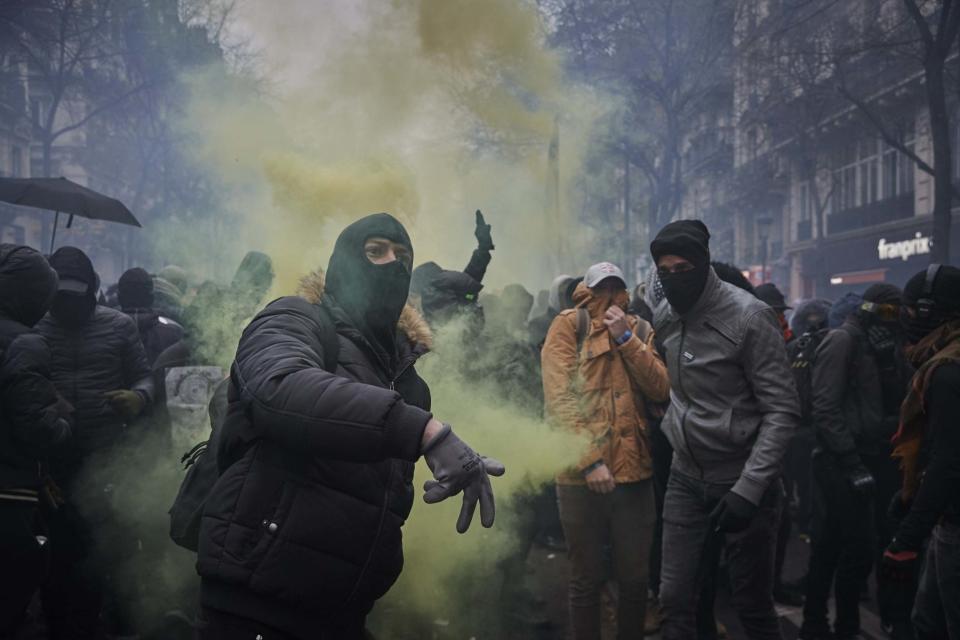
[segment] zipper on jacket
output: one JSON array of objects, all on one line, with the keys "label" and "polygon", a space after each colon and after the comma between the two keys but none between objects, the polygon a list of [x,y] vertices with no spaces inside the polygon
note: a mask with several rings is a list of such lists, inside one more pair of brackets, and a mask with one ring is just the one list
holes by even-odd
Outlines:
[{"label": "zipper on jacket", "polygon": [[704,473],[702,467],[694,455],[690,444],[686,427],[686,419],[690,402],[689,397],[686,393],[683,384],[683,358],[686,332],[686,322],[680,319],[681,329],[681,337],[677,357],[677,377],[680,390],[684,397],[685,403],[685,407],[681,417],[681,422],[680,426],[688,454],[691,460],[700,472],[700,479],[704,479]]},{"label": "zipper on jacket", "polygon": [[400,377],[416,362],[418,358],[414,357],[408,357],[406,361],[403,365],[395,375],[389,384],[389,388],[392,392],[396,390],[395,386]]}]

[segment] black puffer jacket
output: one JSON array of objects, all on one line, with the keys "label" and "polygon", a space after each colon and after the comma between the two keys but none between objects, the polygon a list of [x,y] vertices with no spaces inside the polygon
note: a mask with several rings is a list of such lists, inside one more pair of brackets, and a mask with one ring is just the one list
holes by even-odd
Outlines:
[{"label": "black puffer jacket", "polygon": [[143,392],[148,400],[152,399],[154,386],[150,368],[134,321],[122,312],[98,305],[89,319],[81,326],[75,329],[64,327],[49,314],[42,319],[37,328],[46,339],[52,354],[52,377],[58,391],[74,407],[75,432],[68,451],[63,451],[59,457],[66,463],[76,462],[88,453],[106,448],[116,443],[125,426],[125,421],[111,407],[104,395],[108,391],[127,389]]},{"label": "black puffer jacket", "polygon": [[[397,579],[402,567],[401,527],[412,507],[413,462],[418,458],[423,429],[430,418],[430,391],[413,366],[430,343],[429,329],[409,306],[400,318],[399,365],[390,372],[342,311],[325,301],[326,316],[316,304],[323,289],[317,280],[305,297],[283,298],[268,305],[245,329],[231,373],[228,412],[217,457],[223,472],[205,506],[199,544],[198,570],[202,578],[202,601],[205,606],[259,621],[301,638],[313,638],[331,619],[363,616]],[[335,376],[324,369],[324,337],[333,321],[339,350]]]},{"label": "black puffer jacket", "polygon": [[50,379],[50,354],[44,339],[31,331],[31,327],[39,320],[50,306],[57,283],[57,277],[42,255],[29,247],[5,244],[0,246],[0,409],[0,500],[35,501],[39,481],[38,464],[49,448],[69,435],[69,426],[65,415],[61,415],[56,391]]}]

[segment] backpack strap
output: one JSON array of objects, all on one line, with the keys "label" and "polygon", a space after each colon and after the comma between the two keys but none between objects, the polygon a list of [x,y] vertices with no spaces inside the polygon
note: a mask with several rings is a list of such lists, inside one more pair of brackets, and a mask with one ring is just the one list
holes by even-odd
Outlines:
[{"label": "backpack strap", "polygon": [[578,307],[576,311],[577,315],[576,324],[577,353],[578,361],[579,359],[581,350],[590,328],[590,318],[588,310],[583,307]]}]

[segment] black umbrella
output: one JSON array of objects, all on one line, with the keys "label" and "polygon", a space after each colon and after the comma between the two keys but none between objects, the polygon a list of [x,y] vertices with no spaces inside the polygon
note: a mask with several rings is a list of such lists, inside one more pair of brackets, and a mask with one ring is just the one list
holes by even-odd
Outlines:
[{"label": "black umbrella", "polygon": [[64,178],[0,178],[0,200],[14,204],[52,210],[56,212],[50,249],[52,253],[59,219],[60,212],[70,214],[66,227],[71,227],[74,216],[119,223],[140,227],[140,223],[123,203]]}]

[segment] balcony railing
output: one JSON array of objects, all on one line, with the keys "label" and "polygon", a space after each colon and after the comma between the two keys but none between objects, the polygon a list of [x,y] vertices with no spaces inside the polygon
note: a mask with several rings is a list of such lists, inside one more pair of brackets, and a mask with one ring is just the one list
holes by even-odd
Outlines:
[{"label": "balcony railing", "polygon": [[893,198],[871,203],[867,205],[832,214],[827,217],[827,224],[828,234],[835,234],[867,227],[886,222],[909,218],[914,215],[914,194],[910,192]]}]

